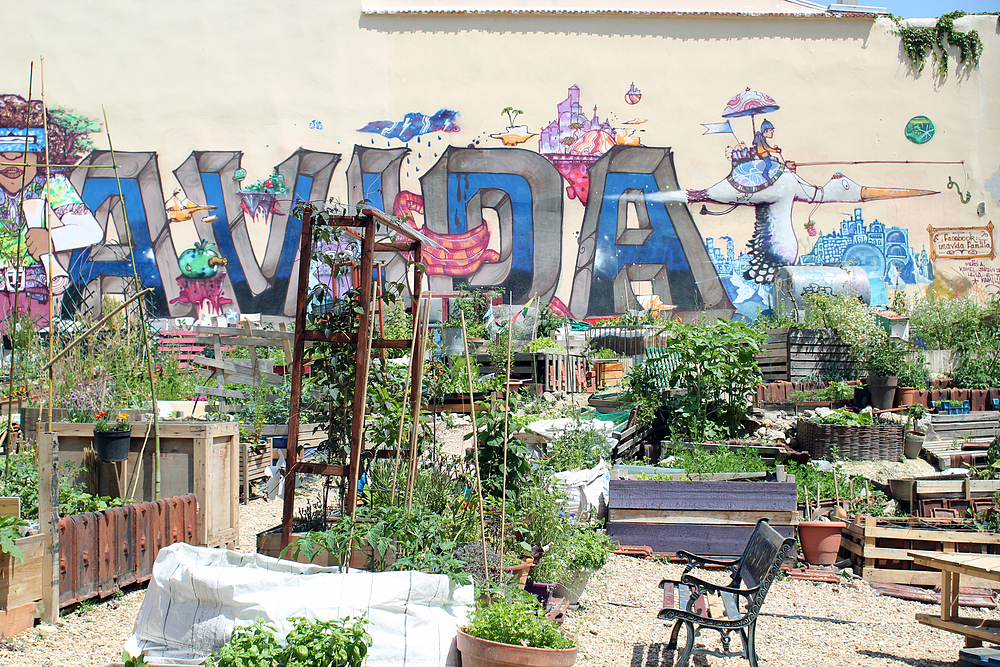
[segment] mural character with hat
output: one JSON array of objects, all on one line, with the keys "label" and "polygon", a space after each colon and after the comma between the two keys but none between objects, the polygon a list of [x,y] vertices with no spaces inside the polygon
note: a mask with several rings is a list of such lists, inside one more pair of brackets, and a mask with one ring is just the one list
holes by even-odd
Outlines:
[{"label": "mural character with hat", "polygon": [[768,140],[774,137],[774,126],[769,120],[764,119],[759,129],[755,134],[753,142],[754,149],[757,156],[764,161],[764,178],[768,180],[772,164],[772,155],[776,155],[780,156],[781,150],[776,146],[771,146]]}]

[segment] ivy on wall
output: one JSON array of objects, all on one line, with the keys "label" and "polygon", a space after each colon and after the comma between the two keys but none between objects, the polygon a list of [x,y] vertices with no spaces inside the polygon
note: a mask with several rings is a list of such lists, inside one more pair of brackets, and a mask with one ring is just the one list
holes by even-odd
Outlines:
[{"label": "ivy on wall", "polygon": [[968,67],[977,67],[982,50],[982,43],[976,30],[965,32],[954,30],[954,20],[967,14],[963,11],[956,11],[940,16],[935,26],[920,28],[903,26],[900,16],[891,16],[897,27],[896,34],[900,37],[905,53],[918,72],[923,72],[928,50],[933,54],[936,72],[942,79],[946,78],[949,70],[947,49],[949,45],[960,49],[959,63]]}]

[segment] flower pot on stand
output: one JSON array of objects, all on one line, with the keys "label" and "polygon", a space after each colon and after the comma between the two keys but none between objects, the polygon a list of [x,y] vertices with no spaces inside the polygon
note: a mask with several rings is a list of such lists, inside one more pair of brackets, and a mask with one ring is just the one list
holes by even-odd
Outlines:
[{"label": "flower pot on stand", "polygon": [[99,460],[103,462],[119,462],[128,460],[131,437],[131,430],[123,431],[108,431],[94,432],[94,438],[96,453]]},{"label": "flower pot on stand", "polygon": [[457,635],[457,648],[461,655],[461,663],[463,667],[501,667],[509,665],[517,665],[533,667],[570,667],[576,662],[578,648],[560,649],[534,648],[494,642],[471,636],[460,628]]},{"label": "flower pot on stand", "polygon": [[904,441],[904,447],[903,452],[906,459],[917,459],[923,446],[925,440],[925,436],[914,433],[906,433]]},{"label": "flower pot on stand", "polygon": [[811,565],[831,565],[836,562],[840,548],[844,523],[837,521],[800,521],[797,526],[804,559]]},{"label": "flower pot on stand", "polygon": [[579,603],[579,599],[586,587],[592,572],[587,570],[577,570],[579,571],[567,572],[556,585],[553,592],[553,596],[564,598],[568,604],[574,605]]},{"label": "flower pot on stand", "polygon": [[893,403],[894,407],[904,407],[912,405],[916,402],[916,389],[913,387],[897,387],[896,389]]},{"label": "flower pot on stand", "polygon": [[888,410],[892,408],[898,381],[897,376],[881,376],[869,374],[868,379],[868,386],[871,396],[871,404],[874,409],[879,410]]}]

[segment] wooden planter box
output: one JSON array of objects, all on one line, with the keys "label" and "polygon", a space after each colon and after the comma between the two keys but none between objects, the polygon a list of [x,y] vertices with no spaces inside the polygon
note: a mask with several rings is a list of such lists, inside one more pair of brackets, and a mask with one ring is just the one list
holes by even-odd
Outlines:
[{"label": "wooden planter box", "polygon": [[625,374],[631,366],[631,359],[626,358],[620,359],[603,360],[599,359],[591,361],[595,374],[595,385],[598,390],[607,387],[620,385]]},{"label": "wooden planter box", "polygon": [[266,468],[272,464],[272,446],[269,438],[260,443],[254,444],[240,442],[239,473],[240,477],[239,484],[240,491],[245,502],[249,501],[250,482],[266,477]]},{"label": "wooden planter box", "polygon": [[858,376],[862,366],[852,356],[850,347],[834,330],[828,329],[813,330],[788,328],[768,330],[769,337],[756,357],[760,369],[765,381],[772,382],[781,380],[793,382],[804,380],[830,377],[854,379]]},{"label": "wooden planter box", "polygon": [[19,561],[8,554],[0,554],[0,637],[5,638],[10,637],[33,626],[36,613],[36,606],[41,601],[43,593],[43,570],[51,563],[46,548],[45,535],[40,534],[16,539],[15,544],[24,551],[24,561]]},{"label": "wooden planter box", "polygon": [[764,516],[783,537],[793,537],[797,519],[797,488],[792,475],[781,482],[700,481],[656,481],[610,480],[608,534],[618,545],[647,546],[660,553],[675,553],[680,550],[715,556],[739,556],[743,551],[758,520]]},{"label": "wooden planter box", "polygon": [[[239,512],[239,425],[235,422],[167,422],[160,425],[161,469],[161,497],[182,496],[192,492],[198,497],[198,546],[236,548],[238,542]],[[76,481],[85,483],[100,495],[120,496],[114,464],[97,462],[86,454],[93,445],[93,424],[60,422],[52,424],[59,439],[59,462],[73,462],[79,471]],[[134,499],[139,502],[154,500],[154,441],[151,426],[144,450],[148,423],[134,423],[132,427],[130,453],[126,470],[129,481],[139,465]],[[96,467],[96,480],[87,476],[86,466]]]},{"label": "wooden planter box", "polygon": [[[941,571],[917,567],[907,552],[913,550],[971,553],[1000,554],[1000,534],[977,531],[960,522],[911,518],[907,519],[889,519],[859,516],[845,528],[842,540],[842,553],[850,557],[854,572],[867,581],[912,585],[931,586],[940,585]],[[962,577],[963,586],[993,589],[1000,587],[1000,583],[975,577]]]}]

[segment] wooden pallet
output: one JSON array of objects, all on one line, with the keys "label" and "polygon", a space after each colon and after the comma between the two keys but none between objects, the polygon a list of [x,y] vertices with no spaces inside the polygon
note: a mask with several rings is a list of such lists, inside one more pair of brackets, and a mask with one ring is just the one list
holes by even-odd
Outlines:
[{"label": "wooden pallet", "polygon": [[[951,440],[935,440],[929,441],[925,440],[920,455],[938,470],[946,470],[952,468],[980,467],[986,464],[987,449],[962,449],[961,445]],[[979,442],[984,444],[990,442],[984,439]]]},{"label": "wooden pallet", "polygon": [[784,328],[768,330],[769,338],[762,346],[756,358],[765,381],[797,381],[809,378],[830,377],[856,377],[861,365],[854,359],[849,344],[843,342],[833,330],[822,329],[814,330]]},{"label": "wooden pallet", "polygon": [[927,434],[927,440],[939,440],[948,441],[969,439],[976,440],[991,440],[1000,434],[1000,412],[990,411],[986,412],[975,412],[968,414],[932,414],[931,424]]},{"label": "wooden pallet", "polygon": [[[1000,554],[1000,534],[989,533],[963,528],[963,522],[910,518],[906,519],[887,519],[858,516],[844,528],[842,540],[842,553],[846,551],[851,560],[854,572],[867,581],[912,585],[934,586],[941,583],[941,571],[917,567],[908,553],[912,550]],[[961,582],[969,587],[995,589],[1000,589],[1000,582],[964,575]]]}]

